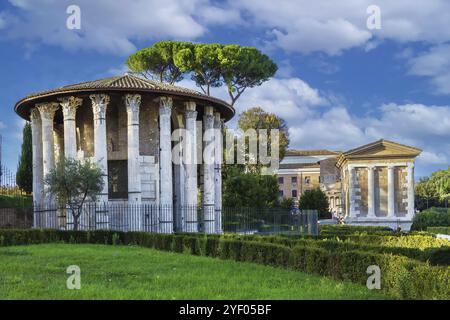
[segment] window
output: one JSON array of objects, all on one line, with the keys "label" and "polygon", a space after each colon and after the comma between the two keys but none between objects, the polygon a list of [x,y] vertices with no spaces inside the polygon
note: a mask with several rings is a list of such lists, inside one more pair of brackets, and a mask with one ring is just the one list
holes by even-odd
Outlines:
[{"label": "window", "polygon": [[284,195],[283,190],[279,190],[279,197],[283,197]]},{"label": "window", "polygon": [[292,198],[297,198],[297,190],[292,190]]},{"label": "window", "polygon": [[308,176],[307,175],[304,179],[305,184],[310,184],[311,178]]},{"label": "window", "polygon": [[279,177],[278,179],[278,183],[281,184],[285,183],[284,182],[284,178],[283,177]]},{"label": "window", "polygon": [[297,177],[291,177],[291,182],[292,184],[296,184],[297,182]]}]

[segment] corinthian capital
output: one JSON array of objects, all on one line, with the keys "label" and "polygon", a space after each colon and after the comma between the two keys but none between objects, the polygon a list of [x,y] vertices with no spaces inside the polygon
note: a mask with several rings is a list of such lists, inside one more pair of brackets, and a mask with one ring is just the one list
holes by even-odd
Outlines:
[{"label": "corinthian capital", "polygon": [[40,116],[42,120],[46,120],[53,121],[53,120],[55,113],[59,108],[59,103],[55,102],[51,102],[47,103],[42,103],[36,104],[36,106],[40,113]]},{"label": "corinthian capital", "polygon": [[185,112],[186,118],[192,118],[196,119],[197,118],[196,103],[192,101],[188,101],[184,103],[185,105]]},{"label": "corinthian capital", "polygon": [[160,114],[163,115],[170,115],[173,105],[173,100],[171,97],[167,97],[163,96],[164,97],[160,97]]},{"label": "corinthian capital", "polygon": [[33,124],[35,124],[42,119],[40,117],[40,112],[38,108],[33,108],[30,113],[30,119],[32,123]]},{"label": "corinthian capital", "polygon": [[139,110],[141,102],[141,95],[137,94],[126,94],[125,97],[126,108],[128,116],[128,119],[129,123],[133,123],[134,124],[139,123]]},{"label": "corinthian capital", "polygon": [[82,103],[82,99],[72,96],[69,97],[59,98],[60,103],[63,112],[64,120],[74,120],[76,115],[76,111],[78,107],[80,107]]},{"label": "corinthian capital", "polygon": [[104,119],[106,116],[106,110],[107,106],[110,101],[110,97],[108,95],[104,94],[93,94],[89,96],[91,100],[94,115],[94,119]]},{"label": "corinthian capital", "polygon": [[141,102],[141,95],[137,94],[127,94],[126,96],[125,94],[125,99],[127,110],[127,112],[136,113],[138,113]]}]

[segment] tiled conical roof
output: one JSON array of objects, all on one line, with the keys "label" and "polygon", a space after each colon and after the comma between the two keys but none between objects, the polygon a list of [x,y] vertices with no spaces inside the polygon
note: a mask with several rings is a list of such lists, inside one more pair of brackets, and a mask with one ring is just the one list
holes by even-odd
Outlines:
[{"label": "tiled conical roof", "polygon": [[68,85],[57,88],[32,94],[22,99],[16,103],[15,110],[19,115],[26,119],[29,117],[29,110],[36,103],[43,101],[54,100],[59,96],[80,93],[90,93],[98,91],[103,92],[113,91],[134,92],[142,92],[157,93],[183,97],[187,99],[191,98],[198,101],[204,105],[211,105],[219,109],[226,120],[230,119],[234,114],[234,109],[227,103],[219,99],[205,95],[197,91],[152,80],[146,79],[128,74],[112,77],[91,81]]}]

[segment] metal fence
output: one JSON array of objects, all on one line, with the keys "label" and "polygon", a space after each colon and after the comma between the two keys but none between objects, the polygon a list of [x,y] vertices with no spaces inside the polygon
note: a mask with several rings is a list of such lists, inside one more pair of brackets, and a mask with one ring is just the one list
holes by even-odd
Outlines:
[{"label": "metal fence", "polygon": [[4,166],[0,166],[0,195],[7,196],[19,196],[26,195],[26,193],[17,186],[16,181],[16,173],[10,170],[6,167]]},{"label": "metal fence", "polygon": [[303,211],[275,208],[223,208],[218,212],[214,207],[184,206],[178,207],[150,204],[133,204],[108,202],[103,204],[95,203],[88,203],[83,206],[77,219],[69,208],[62,208],[54,205],[36,206],[28,208],[0,209],[0,228],[47,228],[65,230],[101,230],[134,231],[167,233],[172,231],[179,232],[190,232],[256,234],[307,234],[318,235],[317,222],[318,216],[316,210]]}]

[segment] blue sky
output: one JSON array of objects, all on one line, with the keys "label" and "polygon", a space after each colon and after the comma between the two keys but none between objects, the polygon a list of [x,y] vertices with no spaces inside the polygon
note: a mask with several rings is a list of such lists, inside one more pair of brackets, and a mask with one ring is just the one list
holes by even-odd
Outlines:
[{"label": "blue sky", "polygon": [[[235,106],[239,112],[257,105],[286,118],[290,128],[291,148],[303,149],[318,148],[345,150],[382,138],[419,147],[424,151],[417,161],[416,176],[422,176],[450,166],[450,2],[435,0],[368,1],[364,0],[330,1],[279,1],[249,0],[245,1],[177,0],[94,1],[11,0],[0,2],[0,133],[3,137],[4,163],[14,171],[17,164],[23,123],[13,111],[14,102],[33,92],[68,84],[125,73],[124,62],[129,53],[163,39],[227,43],[256,46],[271,57],[280,66],[276,76],[268,82],[245,93]],[[67,8],[72,3],[81,8],[81,30],[66,29]],[[377,4],[381,14],[381,30],[367,29],[367,6]],[[227,100],[225,89],[220,87],[212,94]],[[193,87],[192,81],[185,79],[179,85]]]}]

